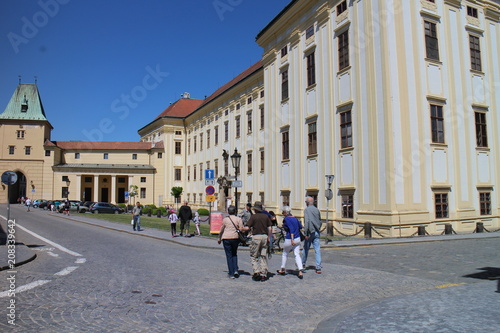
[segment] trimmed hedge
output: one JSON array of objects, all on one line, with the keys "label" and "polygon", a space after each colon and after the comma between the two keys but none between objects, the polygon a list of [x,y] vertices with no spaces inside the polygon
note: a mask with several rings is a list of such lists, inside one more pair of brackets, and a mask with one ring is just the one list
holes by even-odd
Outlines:
[{"label": "trimmed hedge", "polygon": [[197,210],[198,214],[201,216],[209,216],[209,210],[208,210],[204,208],[201,208]]}]

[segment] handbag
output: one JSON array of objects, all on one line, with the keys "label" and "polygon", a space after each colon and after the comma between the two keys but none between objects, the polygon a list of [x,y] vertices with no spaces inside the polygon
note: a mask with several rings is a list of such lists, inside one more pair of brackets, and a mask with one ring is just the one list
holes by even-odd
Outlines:
[{"label": "handbag", "polygon": [[135,224],[134,223],[134,219],[131,220],[131,225]]},{"label": "handbag", "polygon": [[244,235],[236,226],[232,220],[230,216],[228,216],[234,227],[235,228],[238,235],[239,240],[242,245],[246,245],[246,244],[248,240],[247,236]]},{"label": "handbag", "polygon": [[302,229],[299,229],[300,235],[300,241],[304,241],[305,240],[305,236]]}]

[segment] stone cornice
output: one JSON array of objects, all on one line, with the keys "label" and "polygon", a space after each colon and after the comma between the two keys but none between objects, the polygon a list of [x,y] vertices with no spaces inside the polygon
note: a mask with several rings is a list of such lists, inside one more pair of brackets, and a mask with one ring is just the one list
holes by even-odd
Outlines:
[{"label": "stone cornice", "polygon": [[458,9],[460,9],[462,6],[461,0],[444,0],[444,3],[457,8]]}]

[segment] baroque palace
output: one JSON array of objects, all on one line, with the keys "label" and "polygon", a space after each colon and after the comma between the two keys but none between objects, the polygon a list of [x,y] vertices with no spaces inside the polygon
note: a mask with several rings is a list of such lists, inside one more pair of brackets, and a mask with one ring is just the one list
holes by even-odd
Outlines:
[{"label": "baroque palace", "polygon": [[[378,0],[365,1],[293,0],[255,38],[264,51],[262,59],[203,100],[192,99],[186,94],[138,131],[141,137],[140,142],[103,142],[53,141],[50,135],[52,127],[46,116],[36,85],[20,83],[0,119],[1,150],[0,165],[2,170],[14,170],[20,180],[11,190],[11,197],[26,195],[34,198],[59,199],[67,196],[71,199],[123,203],[132,184],[138,187],[138,201],[160,205],[175,203],[170,191],[173,186],[183,186],[182,198],[196,207],[206,206],[204,170],[213,168],[216,177],[235,174],[229,156],[237,149],[242,156],[238,176],[242,183],[236,194],[233,188],[225,188],[229,198],[237,195],[239,204],[261,200],[268,209],[279,212],[282,205],[290,205],[295,216],[302,216],[305,195],[316,197],[318,207],[341,232],[354,233],[368,221],[383,236],[411,235],[422,225],[431,234],[442,233],[445,224],[452,224],[455,231],[472,232],[479,221],[486,227],[498,228],[500,204],[499,188],[500,150],[500,52],[500,0],[424,0],[416,1]],[[0,191],[2,202],[6,201],[8,189],[4,186]],[[334,197],[327,201],[326,195],[330,185]]]}]

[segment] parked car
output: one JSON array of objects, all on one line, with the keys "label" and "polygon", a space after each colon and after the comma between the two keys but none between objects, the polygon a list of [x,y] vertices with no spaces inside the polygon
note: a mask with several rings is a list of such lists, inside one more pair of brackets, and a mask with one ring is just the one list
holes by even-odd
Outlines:
[{"label": "parked car", "polygon": [[[81,201],[75,200],[69,200],[70,204],[69,211],[71,212],[75,212],[84,213],[90,210],[89,209],[89,208],[85,206],[83,206]],[[62,213],[64,209],[61,204],[58,209],[59,213]],[[61,202],[62,203],[65,201]]]},{"label": "parked car", "polygon": [[34,209],[35,208],[39,207],[40,204],[47,201],[48,200],[42,199],[38,199],[34,200],[34,201],[32,205]]},{"label": "parked car", "polygon": [[102,213],[112,213],[117,214],[122,213],[125,211],[123,209],[115,205],[109,203],[103,202],[96,202],[91,206],[90,211],[90,212],[95,214]]},{"label": "parked car", "polygon": [[57,210],[61,201],[57,200],[49,200],[49,201],[42,203],[39,206],[39,208],[43,208],[45,210],[50,210],[51,203],[52,204],[54,204],[54,206]]},{"label": "parked car", "polygon": [[87,207],[89,210],[90,208],[95,202],[89,201],[85,201],[80,205]]}]

